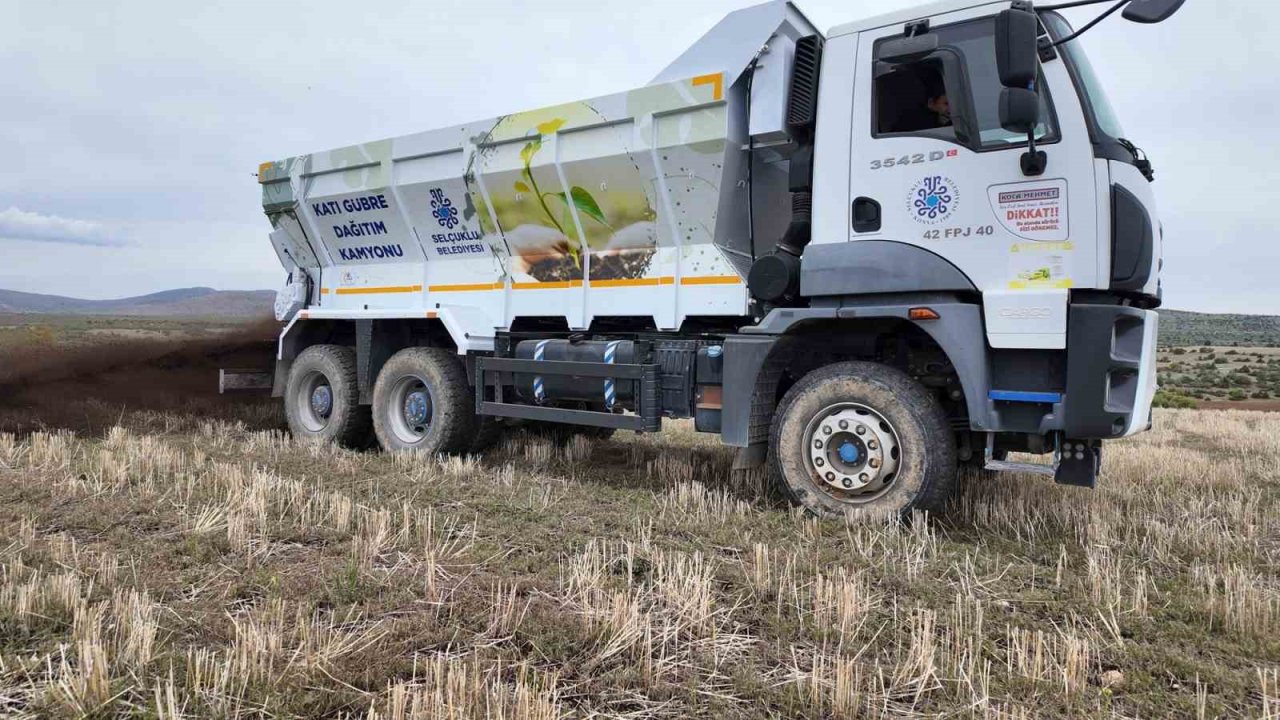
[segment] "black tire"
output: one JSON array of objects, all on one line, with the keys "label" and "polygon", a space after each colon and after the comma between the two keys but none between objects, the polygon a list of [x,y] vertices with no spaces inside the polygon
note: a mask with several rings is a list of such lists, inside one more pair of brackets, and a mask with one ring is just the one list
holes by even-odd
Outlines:
[{"label": "black tire", "polygon": [[[433,454],[461,454],[469,451],[476,438],[477,424],[472,389],[468,383],[464,366],[455,353],[441,348],[407,348],[396,353],[385,364],[379,374],[373,392],[373,424],[379,442],[386,451],[415,451]],[[404,407],[414,393],[425,400],[425,409],[420,416],[410,418]]]},{"label": "black tire", "polygon": [[360,449],[367,447],[371,424],[370,407],[360,405],[355,352],[349,347],[334,345],[315,345],[304,350],[293,362],[284,396],[288,426],[295,437],[337,444],[346,447]]},{"label": "black tire", "polygon": [[[913,510],[941,511],[956,484],[957,466],[954,436],[941,405],[924,387],[897,369],[873,363],[845,362],[818,369],[803,377],[786,393],[773,419],[769,448],[769,464],[772,477],[786,497],[793,503],[821,516],[909,516]],[[837,429],[834,434],[823,434],[846,416],[851,429],[866,424],[867,435],[862,437]],[[864,482],[864,476],[872,480],[863,487],[847,490],[837,485],[847,478],[852,482]],[[845,449],[866,439],[878,439],[857,445],[845,455]],[[820,474],[817,465],[824,457],[826,469]],[[880,470],[869,470],[873,456]],[[842,443],[838,452],[832,452],[837,443]],[[823,479],[831,471],[833,480]],[[827,438],[825,447],[817,442]]]},{"label": "black tire", "polygon": [[477,421],[477,430],[473,441],[469,449],[469,453],[476,454],[484,453],[494,447],[509,427],[500,418],[489,416],[478,416]]}]

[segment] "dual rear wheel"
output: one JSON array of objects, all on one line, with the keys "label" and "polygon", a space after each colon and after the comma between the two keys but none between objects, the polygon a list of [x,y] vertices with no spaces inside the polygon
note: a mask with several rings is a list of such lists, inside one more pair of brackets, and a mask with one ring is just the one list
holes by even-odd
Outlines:
[{"label": "dual rear wheel", "polygon": [[285,408],[289,426],[295,437],[356,448],[366,447],[371,443],[372,419],[369,407],[360,405],[356,371],[356,358],[353,348],[337,345],[314,345],[305,350],[294,360],[285,392]]},{"label": "dual rear wheel", "polygon": [[454,454],[469,452],[477,439],[479,422],[475,413],[474,398],[462,363],[456,354],[446,349],[415,347],[399,351],[386,362],[378,376],[372,394],[373,426],[379,442],[385,450]]},{"label": "dual rear wheel", "polygon": [[285,394],[286,416],[294,436],[356,448],[369,447],[372,435],[385,450],[456,454],[482,449],[478,444],[493,444],[493,428],[484,428],[475,414],[474,401],[463,365],[456,354],[442,348],[406,348],[393,355],[381,369],[372,391],[372,405],[360,405],[355,353],[351,347],[318,344],[303,351],[294,362]]}]

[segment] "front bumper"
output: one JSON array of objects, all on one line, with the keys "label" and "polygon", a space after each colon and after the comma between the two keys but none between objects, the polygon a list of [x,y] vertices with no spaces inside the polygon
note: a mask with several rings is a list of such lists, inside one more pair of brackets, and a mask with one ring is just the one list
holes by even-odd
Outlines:
[{"label": "front bumper", "polygon": [[1067,437],[1107,439],[1130,436],[1145,431],[1151,425],[1151,407],[1156,388],[1156,348],[1159,318],[1157,312],[1122,306],[1077,304],[1070,307],[1068,322],[1066,385],[1063,402],[1063,431]]}]

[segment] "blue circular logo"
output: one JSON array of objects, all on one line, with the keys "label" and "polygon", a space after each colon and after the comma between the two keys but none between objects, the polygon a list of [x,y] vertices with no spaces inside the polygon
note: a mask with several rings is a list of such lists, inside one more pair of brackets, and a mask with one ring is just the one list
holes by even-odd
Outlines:
[{"label": "blue circular logo", "polygon": [[937,224],[947,220],[954,212],[959,202],[959,194],[953,181],[945,176],[927,176],[912,187],[908,201],[908,209],[912,217],[919,222],[926,224]]},{"label": "blue circular logo", "polygon": [[453,205],[450,199],[445,197],[442,189],[437,188],[430,190],[431,198],[432,216],[436,219],[440,226],[449,229],[453,229],[459,223],[457,210]]}]

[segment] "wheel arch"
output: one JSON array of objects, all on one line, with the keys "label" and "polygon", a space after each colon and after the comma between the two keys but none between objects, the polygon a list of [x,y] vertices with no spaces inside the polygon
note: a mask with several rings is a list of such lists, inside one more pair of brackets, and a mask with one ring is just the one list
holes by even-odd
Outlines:
[{"label": "wheel arch", "polygon": [[[879,353],[879,345],[887,339],[910,337],[930,344],[950,365],[963,396],[963,406],[971,428],[980,431],[994,426],[986,396],[991,383],[981,306],[953,296],[916,295],[907,297],[845,298],[836,304],[817,307],[775,309],[754,327],[726,340],[722,440],[727,445],[746,448],[765,443],[774,408],[787,385],[784,375],[797,368],[814,367],[849,359],[871,359]],[[937,316],[936,320],[912,319],[912,309],[931,308]]]}]

